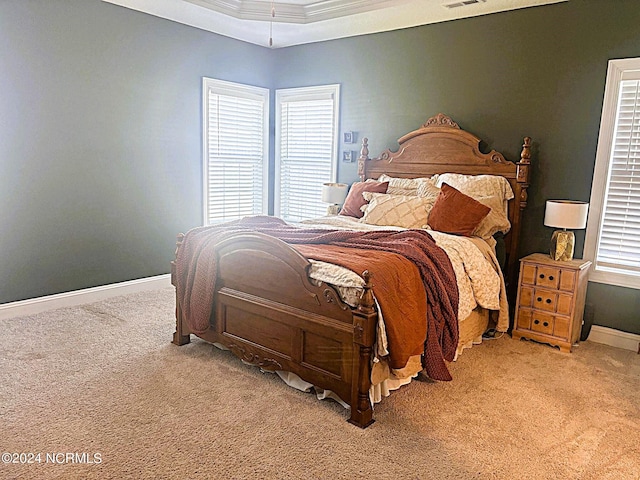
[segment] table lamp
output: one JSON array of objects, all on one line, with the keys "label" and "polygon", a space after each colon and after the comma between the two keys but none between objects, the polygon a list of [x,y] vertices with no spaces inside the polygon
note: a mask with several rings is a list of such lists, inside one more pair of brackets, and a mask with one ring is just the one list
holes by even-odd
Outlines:
[{"label": "table lamp", "polygon": [[327,210],[327,215],[337,215],[340,210],[340,206],[344,201],[347,195],[348,189],[348,185],[343,183],[324,183],[322,187],[322,202],[330,204]]},{"label": "table lamp", "polygon": [[575,241],[575,236],[573,232],[566,229],[584,229],[586,225],[589,204],[585,202],[565,200],[547,200],[544,221],[543,225],[563,229],[554,231],[551,241],[550,255],[553,260],[570,261],[573,257]]}]

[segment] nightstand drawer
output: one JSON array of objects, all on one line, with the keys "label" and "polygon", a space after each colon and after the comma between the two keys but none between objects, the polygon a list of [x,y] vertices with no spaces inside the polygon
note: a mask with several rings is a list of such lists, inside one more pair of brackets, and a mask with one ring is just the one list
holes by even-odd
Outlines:
[{"label": "nightstand drawer", "polygon": [[560,270],[561,269],[547,266],[539,266],[527,264],[524,264],[522,274],[522,282],[527,284],[545,287],[557,290],[560,278]]},{"label": "nightstand drawer", "polygon": [[549,314],[526,308],[520,308],[518,312],[517,327],[519,329],[529,330],[550,335],[553,333],[553,316]]},{"label": "nightstand drawer", "polygon": [[520,308],[518,312],[517,328],[521,330],[528,330],[550,336],[565,340],[569,338],[570,325],[570,321],[569,317],[564,317],[526,308]]},{"label": "nightstand drawer", "polygon": [[545,334],[549,335],[553,335],[554,320],[554,316],[549,314],[537,311],[532,311],[531,330],[536,332]]},{"label": "nightstand drawer", "polygon": [[561,292],[535,288],[523,285],[520,291],[519,306],[530,307],[541,310],[567,315],[571,315],[572,296]]},{"label": "nightstand drawer", "polygon": [[534,308],[551,312],[555,312],[556,308],[558,295],[554,292],[550,292],[543,290],[535,289],[533,299],[533,306]]}]

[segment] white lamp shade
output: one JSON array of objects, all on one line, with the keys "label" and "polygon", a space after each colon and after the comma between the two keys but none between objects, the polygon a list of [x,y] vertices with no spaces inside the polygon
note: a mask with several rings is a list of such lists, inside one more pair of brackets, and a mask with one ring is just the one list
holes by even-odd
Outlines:
[{"label": "white lamp shade", "polygon": [[546,208],[545,212],[544,225],[557,228],[572,229],[583,229],[586,227],[589,203],[584,202],[565,200],[548,200],[546,203]]},{"label": "white lamp shade", "polygon": [[332,204],[342,204],[346,198],[348,189],[348,185],[343,183],[324,183],[322,187],[322,202]]}]

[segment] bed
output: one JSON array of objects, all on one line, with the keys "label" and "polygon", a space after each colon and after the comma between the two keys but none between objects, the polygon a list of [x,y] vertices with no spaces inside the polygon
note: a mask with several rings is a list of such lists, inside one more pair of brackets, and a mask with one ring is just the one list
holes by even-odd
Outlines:
[{"label": "bed", "polygon": [[[314,252],[314,246],[295,245],[273,235],[271,230],[251,227],[217,233],[214,252],[209,254],[212,263],[198,267],[200,278],[211,278],[185,293],[186,279],[195,275],[196,268],[187,269],[185,258],[194,256],[193,240],[187,245],[184,234],[178,236],[176,257],[171,266],[172,282],[176,289],[176,329],[172,342],[177,345],[189,343],[191,334],[229,350],[243,361],[265,370],[288,374],[322,391],[331,392],[350,406],[350,423],[365,428],[373,422],[373,393],[383,374],[385,383],[389,378],[388,369],[380,368],[377,355],[380,339],[381,314],[378,299],[374,294],[375,284],[384,280],[363,268],[359,276],[361,282],[357,299],[348,301],[338,287],[311,273],[315,266],[332,262],[313,261],[300,252]],[[358,165],[359,184],[380,183],[387,178],[404,179],[447,178],[477,176],[501,177],[507,181],[512,195],[505,203],[505,212],[510,224],[508,232],[498,240],[505,255],[500,272],[502,294],[512,296],[517,277],[518,242],[522,213],[526,206],[529,181],[531,139],[525,136],[519,161],[511,162],[498,152],[481,153],[479,138],[463,130],[448,116],[439,114],[428,119],[420,128],[400,137],[398,151],[387,150],[375,158],[369,158],[368,139],[364,138]],[[470,343],[485,331],[491,318],[489,310],[478,306],[456,326],[456,355],[460,346]],[[429,322],[438,322],[438,315],[428,309]],[[423,358],[429,354],[426,344],[436,336],[427,334]],[[332,228],[345,219],[339,216],[328,223]],[[314,237],[324,235],[314,223]],[[371,204],[376,194],[369,194]]]}]

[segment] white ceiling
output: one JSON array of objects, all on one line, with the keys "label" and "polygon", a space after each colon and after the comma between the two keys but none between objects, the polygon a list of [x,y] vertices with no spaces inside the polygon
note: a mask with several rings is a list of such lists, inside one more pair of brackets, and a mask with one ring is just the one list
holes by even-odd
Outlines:
[{"label": "white ceiling", "polygon": [[262,46],[269,46],[269,38],[273,39],[272,47],[276,48],[417,26],[535,6],[564,2],[569,0],[290,0],[273,2],[275,17],[271,13],[272,4],[271,0],[102,0],[107,2]]}]

